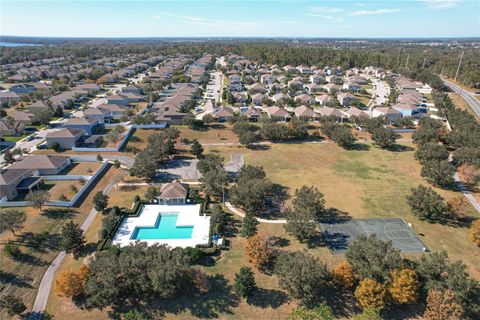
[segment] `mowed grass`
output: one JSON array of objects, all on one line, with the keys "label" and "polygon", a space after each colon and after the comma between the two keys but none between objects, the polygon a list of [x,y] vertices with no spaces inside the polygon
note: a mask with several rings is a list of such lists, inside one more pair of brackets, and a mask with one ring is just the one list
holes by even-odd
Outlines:
[{"label": "mowed grass", "polygon": [[[38,209],[29,207],[19,208],[25,211],[27,218],[23,229],[17,232],[17,237],[13,236],[11,232],[7,231],[0,234],[0,258],[2,271],[13,275],[12,280],[2,284],[0,299],[7,294],[13,294],[21,298],[27,307],[27,312],[32,307],[40,281],[47,267],[60,251],[59,247],[60,235],[63,225],[70,220],[72,220],[81,225],[92,208],[92,200],[95,193],[100,190],[103,190],[111,179],[120,173],[120,171],[112,167],[107,172],[97,183],[82,203],[76,208],[66,208],[44,207],[42,212]],[[3,249],[4,245],[8,240],[12,240],[18,244],[24,254],[25,262],[14,261],[5,256]],[[47,232],[47,236],[38,248],[34,246],[34,239],[38,238],[43,232]],[[9,319],[2,310],[0,313],[0,319]],[[1,211],[8,210],[2,208]]]},{"label": "mowed grass", "polygon": [[[288,188],[290,195],[303,185],[314,185],[325,195],[326,205],[348,213],[352,218],[379,218],[398,217],[412,223],[417,233],[431,250],[446,250],[452,259],[464,261],[468,266],[473,277],[480,278],[480,259],[477,248],[467,240],[468,229],[463,227],[452,227],[440,224],[433,224],[419,220],[412,213],[406,199],[412,188],[420,184],[431,185],[420,176],[421,167],[414,157],[413,145],[404,142],[405,148],[412,148],[408,151],[396,152],[382,150],[370,144],[364,144],[368,150],[344,150],[334,144],[325,143],[321,144],[274,144],[263,150],[250,150],[237,146],[211,146],[207,151],[216,152],[224,156],[227,161],[232,153],[243,153],[247,164],[261,165],[265,170],[269,179]],[[439,189],[434,187],[446,200],[463,195],[459,192]],[[472,207],[471,214],[479,217]]]},{"label": "mowed grass", "polygon": [[459,108],[463,110],[465,110],[474,116],[477,120],[477,121],[480,120],[479,116],[475,113],[467,102],[458,94],[454,92],[450,92],[449,95],[449,96],[454,104]]}]

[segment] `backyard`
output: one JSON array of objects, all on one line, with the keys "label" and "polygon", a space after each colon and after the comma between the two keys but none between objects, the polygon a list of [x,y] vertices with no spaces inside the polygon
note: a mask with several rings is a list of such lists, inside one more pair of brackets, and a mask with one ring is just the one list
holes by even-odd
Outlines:
[{"label": "backyard", "polygon": [[[25,211],[27,218],[21,231],[17,232],[17,236],[13,236],[11,232],[6,231],[0,234],[0,246],[1,252],[2,270],[6,275],[5,279],[2,279],[2,288],[3,294],[15,292],[16,295],[22,298],[28,309],[32,307],[39,283],[46,269],[50,263],[60,251],[59,247],[60,235],[63,226],[67,221],[72,220],[81,225],[92,208],[92,200],[95,193],[105,187],[111,179],[122,172],[112,167],[105,175],[94,187],[90,192],[82,204],[77,207],[73,208],[43,207],[42,210],[30,207],[19,208]],[[22,254],[19,260],[15,261],[5,256],[3,249],[4,245],[9,240],[13,240],[20,247]],[[5,316],[2,311],[0,318]],[[70,184],[72,181],[65,181]]]}]

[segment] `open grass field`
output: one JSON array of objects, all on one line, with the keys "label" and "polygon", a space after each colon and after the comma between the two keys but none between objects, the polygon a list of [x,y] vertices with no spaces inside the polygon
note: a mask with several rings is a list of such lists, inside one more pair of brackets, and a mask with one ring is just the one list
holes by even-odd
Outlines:
[{"label": "open grass field", "polygon": [[[323,144],[275,144],[264,150],[248,150],[242,147],[209,147],[208,152],[217,152],[229,160],[231,153],[244,153],[246,164],[256,164],[264,167],[268,177],[274,182],[287,187],[290,194],[303,185],[314,185],[325,195],[326,205],[347,213],[354,218],[380,218],[399,217],[413,224],[416,232],[431,250],[446,250],[452,259],[461,259],[467,264],[473,277],[480,278],[480,256],[471,253],[479,250],[467,240],[467,228],[447,226],[420,221],[411,212],[406,200],[411,188],[420,184],[430,185],[420,175],[420,165],[413,157],[414,149],[400,152],[385,151],[368,144],[363,145],[369,150],[344,150],[333,144],[325,143]],[[434,188],[438,192],[447,200],[460,195],[462,193]],[[405,148],[412,148],[412,144],[404,143]],[[472,207],[471,215],[477,215]]]},{"label": "open grass field", "polygon": [[[17,236],[13,236],[11,232],[4,232],[0,234],[0,259],[2,267],[2,271],[7,274],[7,280],[1,284],[2,288],[0,298],[8,294],[13,293],[17,296],[21,297],[27,306],[27,310],[30,310],[33,304],[38,286],[45,271],[49,264],[56,256],[60,250],[59,245],[61,229],[64,224],[71,219],[81,225],[92,208],[92,201],[94,194],[98,191],[103,189],[114,176],[118,175],[120,171],[112,167],[107,172],[98,182],[88,195],[83,203],[78,208],[66,208],[44,207],[43,211],[29,207],[22,208],[28,216],[22,230],[17,232]],[[14,261],[10,258],[5,256],[3,249],[4,245],[8,240],[12,240],[19,245],[23,253],[22,257],[22,261]],[[9,319],[4,313],[0,312],[0,319]],[[2,208],[2,212],[7,209]],[[94,232],[98,233],[98,229]]]},{"label": "open grass field", "polygon": [[60,200],[61,195],[64,195],[68,201],[72,199],[84,185],[78,180],[58,180],[56,181],[46,181],[45,184],[47,185],[51,184],[53,185],[48,191],[51,195],[51,200]]}]

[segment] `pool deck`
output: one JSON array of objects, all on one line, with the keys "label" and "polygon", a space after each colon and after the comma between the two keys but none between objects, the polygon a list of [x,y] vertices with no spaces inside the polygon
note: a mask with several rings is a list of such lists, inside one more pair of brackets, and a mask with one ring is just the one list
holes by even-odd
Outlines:
[{"label": "pool deck", "polygon": [[145,242],[149,245],[158,244],[166,245],[172,248],[179,247],[185,248],[188,247],[194,247],[199,244],[207,244],[208,240],[210,224],[210,217],[206,216],[200,216],[200,212],[201,208],[200,204],[192,205],[164,205],[153,204],[144,206],[142,212],[136,217],[129,217],[124,220],[118,230],[113,240],[113,245],[126,246],[134,243],[139,240],[135,240],[131,239],[133,233],[136,227],[153,227],[157,221],[158,214],[178,214],[177,222],[176,226],[193,226],[192,237],[188,239],[157,239],[141,240],[139,241]]}]

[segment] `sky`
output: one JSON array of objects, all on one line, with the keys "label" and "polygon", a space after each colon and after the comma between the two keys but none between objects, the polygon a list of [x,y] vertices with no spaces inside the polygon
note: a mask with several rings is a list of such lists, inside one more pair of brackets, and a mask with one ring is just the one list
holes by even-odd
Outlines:
[{"label": "sky", "polygon": [[209,1],[160,1],[138,1],[90,0],[74,1],[66,0],[46,1],[0,0],[0,35],[74,37],[295,37],[343,37],[364,38],[419,37],[480,37],[480,0],[385,0],[381,1],[361,0],[276,1],[272,0],[242,1],[225,0]]}]

